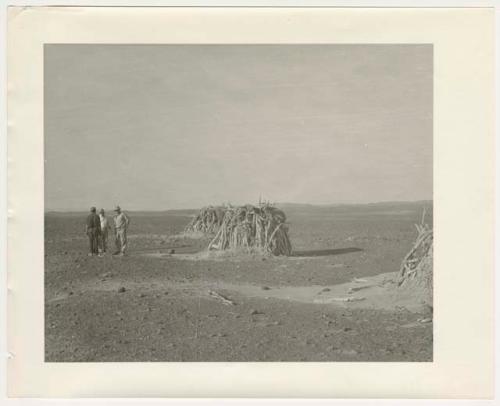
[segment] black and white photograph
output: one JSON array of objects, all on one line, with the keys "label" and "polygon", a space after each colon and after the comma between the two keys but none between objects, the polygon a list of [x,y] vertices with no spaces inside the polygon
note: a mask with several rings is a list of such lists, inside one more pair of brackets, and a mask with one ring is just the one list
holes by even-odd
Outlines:
[{"label": "black and white photograph", "polygon": [[44,198],[44,362],[433,362],[433,44],[55,44],[43,46]]}]

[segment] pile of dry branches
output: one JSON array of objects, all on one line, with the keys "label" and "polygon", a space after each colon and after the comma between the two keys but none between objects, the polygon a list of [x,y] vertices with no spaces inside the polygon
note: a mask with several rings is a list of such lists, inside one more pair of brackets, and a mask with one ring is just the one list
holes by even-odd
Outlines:
[{"label": "pile of dry branches", "polygon": [[203,208],[200,211],[185,228],[185,233],[199,232],[208,234],[215,233],[218,231],[223,219],[226,208],[218,206],[217,207],[211,206]]},{"label": "pile of dry branches", "polygon": [[416,292],[420,293],[424,302],[432,304],[433,267],[433,230],[429,225],[424,223],[425,215],[425,209],[424,211],[420,225],[416,224],[418,235],[415,243],[402,262],[399,275],[398,287],[407,287]]},{"label": "pile of dry branches", "polygon": [[288,235],[288,228],[286,224],[286,215],[280,210],[268,203],[262,203],[257,206],[250,205],[238,207],[230,207],[226,208],[225,214],[221,225],[217,233],[208,246],[208,250],[231,250],[246,249],[259,251],[275,255],[290,255],[292,250],[291,244]]}]

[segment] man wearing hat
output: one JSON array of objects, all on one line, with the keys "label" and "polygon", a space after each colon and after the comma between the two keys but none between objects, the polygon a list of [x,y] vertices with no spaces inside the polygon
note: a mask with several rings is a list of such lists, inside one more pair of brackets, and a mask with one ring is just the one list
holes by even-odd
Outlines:
[{"label": "man wearing hat", "polygon": [[128,217],[121,210],[120,206],[116,206],[115,210],[116,214],[114,218],[115,232],[115,242],[117,250],[113,255],[119,255],[123,256],[127,247],[127,231],[130,221]]},{"label": "man wearing hat", "polygon": [[106,217],[104,209],[101,209],[99,213],[100,223],[100,228],[101,230],[99,240],[100,245],[99,243],[100,254],[102,255],[106,254],[107,248],[108,232],[110,228],[111,230],[111,226],[108,221],[108,218]]},{"label": "man wearing hat", "polygon": [[89,239],[89,256],[98,255],[98,240],[100,233],[100,221],[99,217],[96,213],[96,208],[91,206],[90,213],[87,217],[86,222],[86,233]]}]

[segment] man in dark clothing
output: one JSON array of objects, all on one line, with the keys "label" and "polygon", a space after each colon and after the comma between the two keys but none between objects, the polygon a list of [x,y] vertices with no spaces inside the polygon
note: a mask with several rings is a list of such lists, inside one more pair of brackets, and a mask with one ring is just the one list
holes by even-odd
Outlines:
[{"label": "man in dark clothing", "polygon": [[101,230],[100,223],[100,219],[96,212],[96,208],[91,206],[90,213],[87,217],[86,224],[86,233],[89,237],[89,241],[90,251],[88,255],[90,256],[94,255],[98,255],[98,240]]}]

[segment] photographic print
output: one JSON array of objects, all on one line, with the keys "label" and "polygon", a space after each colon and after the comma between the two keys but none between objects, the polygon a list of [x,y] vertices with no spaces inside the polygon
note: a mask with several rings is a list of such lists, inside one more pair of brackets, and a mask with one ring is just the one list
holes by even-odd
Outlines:
[{"label": "photographic print", "polygon": [[45,362],[311,362],[433,362],[433,44],[210,44],[168,45],[44,44],[44,126],[45,262],[44,266]]}]

